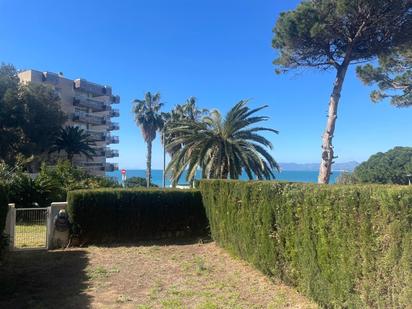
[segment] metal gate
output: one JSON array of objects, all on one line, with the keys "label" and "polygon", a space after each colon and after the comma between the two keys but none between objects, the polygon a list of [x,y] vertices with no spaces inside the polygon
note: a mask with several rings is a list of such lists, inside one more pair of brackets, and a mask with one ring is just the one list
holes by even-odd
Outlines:
[{"label": "metal gate", "polygon": [[15,208],[15,223],[14,227],[13,248],[14,250],[37,249],[46,249],[48,240],[48,230],[49,208]]}]

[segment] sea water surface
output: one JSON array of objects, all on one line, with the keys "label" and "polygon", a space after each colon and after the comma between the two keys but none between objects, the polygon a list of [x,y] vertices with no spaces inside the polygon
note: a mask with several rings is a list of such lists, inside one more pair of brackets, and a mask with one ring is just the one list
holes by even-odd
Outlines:
[{"label": "sea water surface", "polygon": [[[276,174],[276,180],[285,181],[295,182],[299,182],[316,183],[318,176],[318,171],[282,171]],[[157,185],[161,186],[163,177],[163,170],[154,169],[152,172],[152,182]],[[126,170],[126,174],[127,178],[136,177],[145,177],[146,170],[134,169],[136,170]],[[116,178],[120,183],[121,179],[121,171],[116,171],[107,173],[107,176]],[[337,178],[341,173],[340,171],[334,171],[331,176],[330,183],[335,183]],[[181,184],[186,184],[185,175],[182,176],[179,182]],[[240,179],[244,180],[248,180],[247,174],[243,174]],[[166,177],[166,186],[170,186],[170,180]],[[200,171],[197,175],[196,179],[200,179]]]}]

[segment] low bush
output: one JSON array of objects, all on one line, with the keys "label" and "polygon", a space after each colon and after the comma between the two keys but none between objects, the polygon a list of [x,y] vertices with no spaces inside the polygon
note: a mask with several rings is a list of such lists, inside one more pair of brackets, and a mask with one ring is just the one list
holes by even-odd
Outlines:
[{"label": "low bush", "polygon": [[210,226],[212,237],[223,247],[253,264],[263,272],[296,287],[324,307],[349,308],[405,308],[409,306],[412,296],[412,188],[405,186],[352,185],[323,186],[312,184],[297,184],[270,182],[210,181],[200,181],[200,189]]},{"label": "low bush", "polygon": [[43,207],[48,207],[53,202],[66,201],[68,191],[80,189],[91,189],[109,187],[121,187],[118,182],[109,178],[89,175],[86,171],[72,165],[67,161],[59,161],[54,166],[42,164],[39,172],[34,178],[25,172],[24,165],[18,165],[12,167],[0,162],[0,179],[9,187],[9,200],[15,204],[17,208],[36,207],[36,205]]},{"label": "low bush", "polygon": [[[130,177],[132,178],[127,178],[124,184],[126,188],[132,188],[141,187],[146,188],[147,186],[147,181],[145,178],[141,177]],[[150,187],[158,187],[158,185],[151,183],[150,182]]]},{"label": "low bush", "polygon": [[53,166],[42,164],[39,174],[35,181],[46,183],[50,183],[54,185],[56,189],[48,196],[54,201],[52,202],[62,201],[66,201],[68,191],[83,189],[92,189],[103,188],[120,187],[119,183],[109,178],[89,175],[85,170],[71,165],[70,161],[58,161],[56,165]]},{"label": "low bush", "polygon": [[205,233],[207,225],[207,220],[202,203],[200,192],[193,190],[170,190],[148,189],[97,189],[95,190],[84,190],[72,191],[68,193],[68,212],[75,231],[79,231],[81,239],[90,243],[100,243],[110,241],[123,242],[144,239],[183,236],[196,236]]}]

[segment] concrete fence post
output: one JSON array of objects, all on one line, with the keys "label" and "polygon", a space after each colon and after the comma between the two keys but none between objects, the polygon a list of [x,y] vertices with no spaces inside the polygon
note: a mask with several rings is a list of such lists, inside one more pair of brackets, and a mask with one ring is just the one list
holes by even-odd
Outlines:
[{"label": "concrete fence post", "polygon": [[8,238],[9,246],[9,250],[13,250],[14,246],[15,227],[16,221],[16,216],[15,203],[10,203],[12,204],[8,204],[8,212],[6,217],[5,232],[5,233]]},{"label": "concrete fence post", "polygon": [[[53,202],[49,208],[48,214],[47,231],[47,249],[54,249],[58,247],[56,244],[59,239],[61,244],[60,247],[64,247],[67,245],[68,241],[68,232],[67,235],[67,240],[65,239],[61,239],[61,235],[56,235],[59,233],[55,233],[54,219],[59,212],[59,211],[63,209],[65,210],[67,207],[67,202]],[[67,243],[62,243],[65,242]]]}]

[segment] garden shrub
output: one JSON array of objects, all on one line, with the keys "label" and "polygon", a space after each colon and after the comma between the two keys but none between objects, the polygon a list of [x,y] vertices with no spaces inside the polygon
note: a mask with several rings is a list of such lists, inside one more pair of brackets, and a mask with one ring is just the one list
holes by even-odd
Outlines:
[{"label": "garden shrub", "polygon": [[97,189],[93,190],[80,190],[68,192],[68,213],[75,230],[79,231],[82,239],[90,243],[99,243],[111,241],[122,242],[144,239],[183,236],[199,236],[206,231],[207,221],[201,198],[200,192],[195,190],[171,190],[149,189]]},{"label": "garden shrub", "polygon": [[212,237],[218,244],[251,263],[266,274],[296,287],[323,307],[350,308],[407,308],[412,298],[412,188],[404,186],[362,185],[338,185],[328,186],[312,184],[299,184],[271,182],[252,182],[208,180],[200,182],[200,189],[210,226]]},{"label": "garden shrub", "polygon": [[115,180],[109,178],[89,175],[85,170],[71,165],[69,161],[59,161],[54,165],[47,165],[43,163],[37,176],[34,178],[29,174],[25,173],[24,165],[18,164],[14,167],[12,167],[0,162],[0,180],[9,188],[8,193],[9,201],[15,204],[16,208],[26,208],[39,206],[44,207],[50,206],[51,202],[61,202],[66,201],[68,191],[82,189],[91,189],[113,187],[120,187],[120,184]]},{"label": "garden shrub", "polygon": [[[146,188],[147,186],[147,182],[146,178],[140,177],[129,177],[131,178],[127,178],[124,182],[124,186],[128,188],[132,188],[141,187]],[[153,183],[150,183],[150,187],[157,187],[159,186]]]},{"label": "garden shrub", "polygon": [[48,196],[53,202],[66,201],[68,191],[84,189],[92,189],[112,187],[120,187],[119,183],[116,181],[106,177],[94,176],[88,174],[87,171],[72,165],[69,161],[60,161],[54,166],[42,164],[39,174],[35,181],[46,183],[54,184],[55,188]]}]

